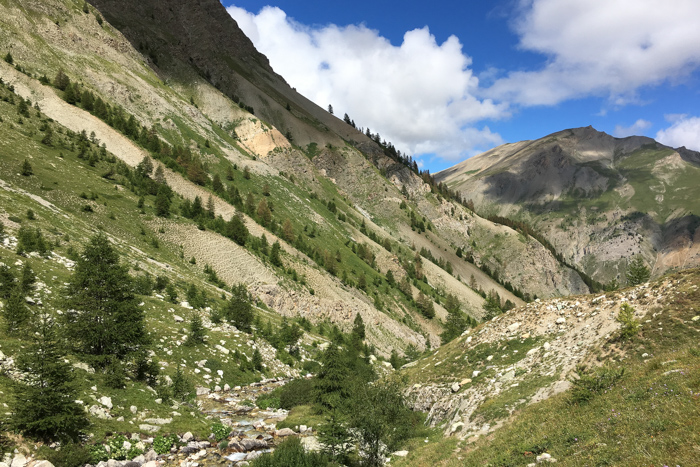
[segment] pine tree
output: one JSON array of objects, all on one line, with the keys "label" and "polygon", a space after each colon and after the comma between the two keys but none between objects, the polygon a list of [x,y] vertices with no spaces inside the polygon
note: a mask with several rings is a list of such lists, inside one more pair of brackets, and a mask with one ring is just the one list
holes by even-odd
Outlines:
[{"label": "pine tree", "polygon": [[66,304],[69,311],[65,314],[67,335],[73,342],[77,352],[89,358],[98,366],[104,366],[111,355],[120,358],[137,349],[147,341],[144,325],[144,312],[138,305],[133,293],[133,285],[126,266],[120,265],[119,253],[113,248],[105,235],[100,233],[92,238],[76,262],[75,268],[67,289]]},{"label": "pine tree", "polygon": [[162,184],[158,190],[154,204],[155,212],[157,216],[167,218],[170,214],[170,207],[171,203],[166,190]]},{"label": "pine tree", "polygon": [[249,299],[247,289],[244,284],[232,285],[232,297],[227,303],[223,311],[224,317],[240,330],[249,333],[252,329],[252,324],[254,317],[252,306]]},{"label": "pine tree", "polygon": [[456,296],[452,294],[448,294],[445,305],[446,310],[448,314],[445,325],[445,331],[440,335],[442,344],[444,344],[459,336],[468,327],[469,323],[468,319],[461,310],[460,304]]},{"label": "pine tree", "polygon": [[191,346],[202,344],[205,342],[206,332],[204,327],[202,323],[202,319],[198,313],[193,313],[192,317],[190,321],[190,332],[185,343],[186,345]]},{"label": "pine tree", "polygon": [[46,315],[41,315],[37,321],[32,338],[32,343],[25,351],[21,352],[17,360],[17,368],[27,375],[23,380],[13,383],[12,411],[11,424],[17,430],[28,436],[46,441],[59,441],[77,440],[82,430],[89,425],[81,406],[74,402],[77,397],[77,392],[72,382],[72,367],[65,361],[59,346],[54,321]]},{"label": "pine tree", "polygon": [[19,289],[21,294],[26,295],[30,294],[33,290],[36,282],[36,276],[33,270],[28,262],[25,262],[21,274],[20,278]]},{"label": "pine tree", "polygon": [[4,307],[0,311],[4,319],[4,328],[7,334],[11,336],[17,336],[29,321],[30,316],[30,312],[21,293],[19,286],[15,286],[5,303]]},{"label": "pine tree", "polygon": [[241,217],[238,214],[231,217],[231,218],[227,223],[224,229],[224,235],[232,240],[241,246],[245,246],[249,233],[247,228]]},{"label": "pine tree", "polygon": [[316,397],[316,401],[324,407],[331,410],[341,408],[349,396],[350,389],[346,383],[348,374],[346,365],[342,355],[337,346],[331,343],[321,356],[322,370],[318,373],[315,387]]},{"label": "pine tree", "polygon": [[259,350],[259,349],[256,348],[253,354],[251,363],[252,363],[253,368],[257,371],[263,371],[264,369],[262,355]]},{"label": "pine tree", "polygon": [[14,275],[8,266],[4,264],[0,264],[0,298],[8,299],[16,286],[16,279]]},{"label": "pine tree", "polygon": [[270,258],[270,262],[275,266],[280,267],[282,266],[282,262],[280,257],[280,253],[281,247],[279,241],[276,241],[272,246],[269,257]]},{"label": "pine tree", "polygon": [[635,286],[646,282],[651,278],[651,273],[649,269],[643,259],[641,255],[637,255],[629,264],[626,276],[629,286]]},{"label": "pine tree", "polygon": [[30,176],[34,174],[33,169],[31,165],[27,159],[24,159],[24,161],[21,167],[20,174],[23,176]]}]

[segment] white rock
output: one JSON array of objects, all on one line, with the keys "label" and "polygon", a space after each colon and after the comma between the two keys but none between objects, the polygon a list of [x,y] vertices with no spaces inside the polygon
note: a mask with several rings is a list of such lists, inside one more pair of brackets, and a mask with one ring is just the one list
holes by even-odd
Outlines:
[{"label": "white rock", "polygon": [[566,318],[562,317],[561,317],[556,320],[556,324],[565,324],[566,322]]},{"label": "white rock", "polygon": [[230,352],[231,351],[222,346],[217,344],[215,347],[218,350],[226,355],[228,355]]},{"label": "white rock", "polygon": [[178,315],[173,315],[175,322],[184,322],[184,318]]},{"label": "white rock", "polygon": [[545,342],[543,346],[543,347],[545,351],[549,351],[551,346],[549,342]]},{"label": "white rock", "polygon": [[401,457],[405,457],[407,456],[409,452],[405,450],[401,451],[397,451],[393,453],[392,452],[392,456]]},{"label": "white rock", "polygon": [[486,360],[488,361],[492,361],[494,357],[495,356],[491,355],[489,356],[488,356]]},{"label": "white rock", "polygon": [[110,397],[104,396],[98,400],[101,404],[109,409],[112,409],[113,407],[112,401]]},{"label": "white rock", "polygon": [[131,413],[136,414],[138,409],[137,408],[136,406],[131,406],[130,409]]},{"label": "white rock", "polygon": [[139,429],[145,432],[151,433],[155,433],[159,431],[161,427],[160,426],[145,424],[139,424]]},{"label": "white rock", "polygon": [[457,392],[460,390],[460,384],[456,382],[452,384],[451,388],[452,392],[456,393]]},{"label": "white rock", "polygon": [[474,370],[472,374],[472,378],[476,378],[481,372],[477,370]]},{"label": "white rock", "polygon": [[515,323],[514,323],[509,326],[508,326],[507,330],[511,333],[515,332],[521,325],[521,323],[517,322]]},{"label": "white rock", "polygon": [[10,467],[23,467],[27,464],[27,460],[24,455],[20,454],[17,454],[13,459],[11,465],[10,463]]}]

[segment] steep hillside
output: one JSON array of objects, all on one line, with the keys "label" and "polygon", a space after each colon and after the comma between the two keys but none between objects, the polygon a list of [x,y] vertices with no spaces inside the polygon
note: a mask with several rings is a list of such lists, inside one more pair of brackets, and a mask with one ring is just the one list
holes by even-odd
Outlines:
[{"label": "steep hillside", "polygon": [[700,174],[698,153],[681,148],[672,149],[645,137],[614,138],[590,127],[562,131],[538,140],[504,145],[465,161],[436,175],[436,179],[474,202],[481,214],[505,216],[527,222],[548,239],[570,264],[575,264],[599,282],[608,282],[614,279],[623,282],[627,263],[635,255],[642,255],[655,274],[700,265],[698,203],[698,185],[694,182]]}]

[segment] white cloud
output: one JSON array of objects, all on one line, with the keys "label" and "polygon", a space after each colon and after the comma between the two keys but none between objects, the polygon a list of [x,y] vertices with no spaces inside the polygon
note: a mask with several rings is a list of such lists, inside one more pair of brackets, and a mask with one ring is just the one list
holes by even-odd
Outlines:
[{"label": "white cloud", "polygon": [[672,126],[657,132],[655,139],[665,145],[675,148],[682,146],[693,150],[700,151],[700,117],[688,117],[684,115],[667,115],[667,120],[672,121]]},{"label": "white cloud", "polygon": [[700,2],[694,0],[520,0],[520,13],[514,25],[520,37],[520,49],[545,54],[548,62],[538,71],[514,71],[494,83],[484,94],[493,98],[523,105],[551,105],[570,99],[594,95],[608,97],[614,106],[638,101],[637,90],[645,86],[679,82],[700,64],[700,28],[697,21],[700,16]]},{"label": "white cloud", "polygon": [[646,120],[638,119],[635,123],[628,127],[624,127],[620,125],[616,125],[614,132],[614,136],[618,137],[622,137],[643,135],[645,130],[649,129],[652,125],[652,123]]},{"label": "white cloud", "polygon": [[331,103],[337,116],[346,113],[359,125],[370,128],[373,133],[379,132],[382,138],[393,143],[399,149],[413,155],[434,154],[443,159],[454,161],[502,143],[502,138],[487,127],[476,125],[480,121],[508,116],[508,105],[478,98],[479,81],[470,68],[471,58],[462,53],[462,44],[453,35],[440,45],[426,28],[407,31],[401,46],[394,46],[377,32],[362,25],[311,27],[302,25],[287,17],[280,8],[266,6],[257,15],[232,5],[227,10],[259,50],[268,57],[273,68],[301,93],[325,109]]}]

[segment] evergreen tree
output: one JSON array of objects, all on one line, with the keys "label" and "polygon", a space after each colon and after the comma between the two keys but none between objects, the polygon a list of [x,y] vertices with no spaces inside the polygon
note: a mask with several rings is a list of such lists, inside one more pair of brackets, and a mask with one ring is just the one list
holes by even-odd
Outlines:
[{"label": "evergreen tree", "polygon": [[452,294],[448,294],[445,305],[446,310],[448,314],[445,325],[445,331],[440,335],[442,344],[444,344],[454,339],[467,329],[469,322],[465,314],[461,311],[461,307],[457,297]]},{"label": "evergreen tree", "polygon": [[16,279],[14,275],[8,266],[4,264],[0,263],[0,298],[8,299],[14,290],[16,286]]},{"label": "evergreen tree", "polygon": [[361,315],[357,312],[354,322],[352,332],[353,336],[361,341],[365,339],[366,335],[366,329]]},{"label": "evergreen tree", "polygon": [[77,352],[90,358],[95,365],[104,366],[110,356],[121,358],[145,344],[147,340],[144,324],[144,314],[137,302],[133,293],[133,285],[126,266],[121,265],[119,254],[112,246],[104,234],[100,233],[92,238],[76,262],[75,268],[67,289],[66,304],[69,311],[65,314],[67,334],[74,344]]},{"label": "evergreen tree", "polygon": [[331,410],[341,408],[350,395],[350,388],[346,385],[347,375],[347,368],[341,353],[336,345],[331,343],[323,353],[321,357],[322,368],[317,375],[315,387],[316,397],[316,401],[325,408]]},{"label": "evergreen tree", "polygon": [[5,323],[4,327],[7,334],[11,336],[17,336],[25,325],[29,322],[30,312],[21,293],[19,286],[15,286],[5,303],[4,307],[0,309]]},{"label": "evergreen tree", "polygon": [[186,345],[191,346],[202,344],[205,342],[206,332],[201,319],[200,315],[197,313],[193,313],[190,322],[190,332],[185,343]]},{"label": "evergreen tree", "polygon": [[502,313],[501,305],[500,304],[500,300],[497,293],[492,290],[488,295],[482,307],[485,313],[484,319],[489,320]]},{"label": "evergreen tree", "polygon": [[23,176],[30,176],[34,174],[33,169],[31,165],[27,159],[24,159],[24,161],[22,165],[20,170],[20,174]]},{"label": "evergreen tree", "polygon": [[245,246],[249,235],[249,232],[244,222],[239,214],[232,216],[230,220],[227,223],[224,229],[224,235],[232,240],[241,246]]},{"label": "evergreen tree", "polygon": [[247,289],[244,284],[232,285],[232,297],[227,303],[223,311],[224,317],[240,330],[247,333],[251,333],[254,315],[251,303],[250,302]]},{"label": "evergreen tree", "polygon": [[154,205],[156,216],[167,218],[170,214],[170,205],[171,203],[167,193],[169,190],[165,189],[163,184],[161,185],[156,196]]},{"label": "evergreen tree", "polygon": [[263,226],[268,226],[272,219],[272,215],[267,202],[265,198],[263,198],[258,205],[256,213],[261,222]]},{"label": "evergreen tree", "polygon": [[11,65],[15,64],[14,63],[14,60],[12,55],[9,51],[4,58],[5,62]]},{"label": "evergreen tree", "polygon": [[81,406],[74,402],[77,397],[77,392],[72,382],[72,367],[65,361],[59,346],[54,323],[50,317],[42,315],[38,320],[31,344],[25,351],[21,352],[17,360],[17,368],[27,375],[23,380],[13,383],[12,411],[11,423],[14,428],[26,435],[46,441],[61,440],[77,440],[82,430],[89,425]]},{"label": "evergreen tree", "polygon": [[276,241],[272,246],[269,257],[270,258],[270,262],[275,266],[280,267],[282,266],[282,262],[280,257],[280,253],[281,247],[279,241]]},{"label": "evergreen tree", "polygon": [[259,350],[259,349],[256,348],[253,354],[251,363],[252,363],[253,368],[257,371],[261,371],[260,372],[264,370],[262,355]]},{"label": "evergreen tree", "polygon": [[30,294],[33,290],[36,282],[36,276],[33,270],[28,262],[25,262],[22,270],[20,279],[19,288],[21,294],[26,295]]},{"label": "evergreen tree", "polygon": [[651,273],[649,269],[640,254],[631,261],[628,267],[626,275],[629,286],[634,286],[645,283],[650,279]]},{"label": "evergreen tree", "polygon": [[177,370],[172,379],[172,394],[174,399],[182,402],[186,402],[192,399],[195,395],[195,389],[194,385],[184,374],[179,366],[178,366]]},{"label": "evergreen tree", "polygon": [[69,77],[64,73],[63,69],[59,69],[53,81],[53,85],[58,89],[62,91],[65,91],[67,87],[70,83]]}]

